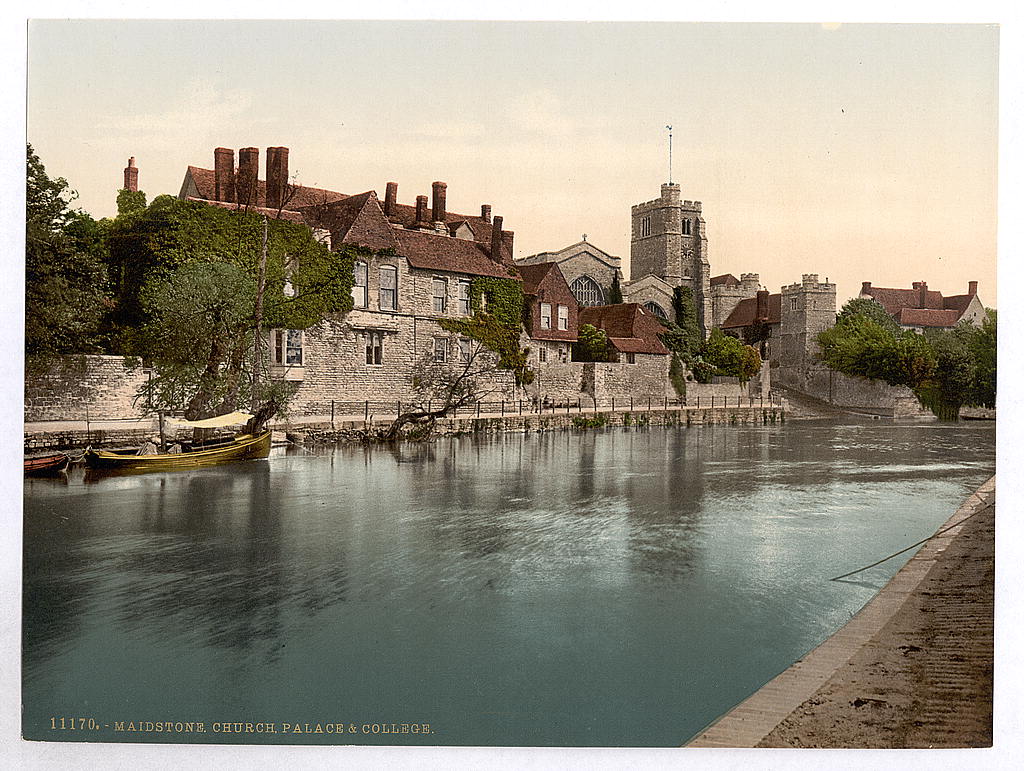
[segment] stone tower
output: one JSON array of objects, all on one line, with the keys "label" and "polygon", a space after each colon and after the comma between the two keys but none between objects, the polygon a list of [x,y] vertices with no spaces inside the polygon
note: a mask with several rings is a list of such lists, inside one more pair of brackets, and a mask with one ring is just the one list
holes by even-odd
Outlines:
[{"label": "stone tower", "polygon": [[803,274],[801,283],[784,286],[781,291],[781,316],[778,364],[801,371],[818,362],[816,338],[819,332],[834,326],[836,317],[836,284],[827,282],[819,282],[817,274]]},{"label": "stone tower", "polygon": [[630,278],[634,282],[649,275],[658,276],[672,286],[687,286],[692,289],[699,322],[706,337],[712,325],[712,311],[710,287],[710,270],[707,253],[707,239],[700,201],[681,200],[679,184],[667,183],[661,186],[661,195],[658,199],[634,205],[632,209],[631,259]]}]

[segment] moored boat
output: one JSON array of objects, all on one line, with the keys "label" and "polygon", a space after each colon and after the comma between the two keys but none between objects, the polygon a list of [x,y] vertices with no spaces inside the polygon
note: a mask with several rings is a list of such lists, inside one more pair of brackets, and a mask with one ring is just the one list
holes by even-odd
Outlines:
[{"label": "moored boat", "polygon": [[256,435],[240,434],[228,439],[204,444],[198,447],[188,447],[177,453],[160,453],[140,455],[136,449],[116,450],[86,450],[85,463],[88,468],[112,471],[128,471],[132,472],[185,470],[245,460],[268,458],[271,447],[271,430],[266,430]]},{"label": "moored boat", "polygon": [[69,463],[69,457],[63,452],[42,455],[30,456],[24,458],[24,473],[31,475],[55,474],[66,470]]}]

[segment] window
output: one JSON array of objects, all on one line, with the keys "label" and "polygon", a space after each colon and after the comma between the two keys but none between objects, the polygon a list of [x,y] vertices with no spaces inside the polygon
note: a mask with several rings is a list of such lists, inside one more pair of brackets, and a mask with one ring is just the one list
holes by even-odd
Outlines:
[{"label": "window", "polygon": [[540,363],[547,363],[547,349],[544,347],[540,347],[538,350],[538,359]]},{"label": "window", "polygon": [[568,330],[569,326],[569,311],[568,306],[558,305],[557,309],[558,319],[558,330]]},{"label": "window", "polygon": [[692,235],[692,220],[689,218],[684,218],[682,222],[682,231],[684,235]]},{"label": "window", "polygon": [[438,338],[434,338],[433,350],[434,354],[434,360],[437,362],[447,362],[448,358],[448,344],[449,342],[447,338]]},{"label": "window", "polygon": [[460,361],[467,362],[470,360],[472,353],[472,345],[470,340],[465,338],[460,338],[458,342]]},{"label": "window", "polygon": [[471,314],[470,291],[470,282],[466,280],[460,280],[458,288],[458,308],[459,314],[467,316]]},{"label": "window", "polygon": [[551,303],[541,303],[540,308],[540,329],[551,329],[552,311]]},{"label": "window", "polygon": [[596,306],[605,304],[604,296],[602,288],[595,280],[588,276],[584,275],[577,278],[572,282],[570,288],[579,305],[584,306]]},{"label": "window", "polygon": [[568,346],[563,345],[559,345],[558,350],[558,359],[560,363],[567,363],[569,359],[569,350]]},{"label": "window", "polygon": [[433,311],[440,313],[444,313],[447,308],[447,279],[441,278],[434,278],[432,283],[433,305]]},{"label": "window", "polygon": [[635,352],[626,352],[626,364],[636,364]]},{"label": "window", "polygon": [[271,332],[271,361],[273,365],[284,366],[303,366],[303,330],[288,330],[278,329]]},{"label": "window", "polygon": [[397,309],[397,269],[393,266],[381,266],[379,273],[380,282],[379,295],[379,307],[383,310],[393,310]]},{"label": "window", "polygon": [[286,255],[284,262],[284,275],[283,294],[287,297],[296,297],[296,292],[294,286],[291,280],[298,268],[298,258],[294,255]]},{"label": "window", "polygon": [[640,224],[640,236],[643,237],[649,236],[651,233],[651,221],[649,216],[641,217]]},{"label": "window", "polygon": [[652,301],[644,304],[644,308],[660,319],[667,320],[667,312],[657,303]]},{"label": "window", "polygon": [[364,333],[365,341],[366,363],[369,365],[378,365],[382,364],[382,353],[383,333],[375,331],[369,331]]},{"label": "window", "polygon": [[354,283],[352,289],[352,295],[354,307],[361,308],[366,308],[368,303],[367,294],[367,264],[364,262],[356,262],[354,265]]},{"label": "window", "polygon": [[795,296],[790,299],[790,304],[791,310],[796,311],[798,308],[798,300]]}]

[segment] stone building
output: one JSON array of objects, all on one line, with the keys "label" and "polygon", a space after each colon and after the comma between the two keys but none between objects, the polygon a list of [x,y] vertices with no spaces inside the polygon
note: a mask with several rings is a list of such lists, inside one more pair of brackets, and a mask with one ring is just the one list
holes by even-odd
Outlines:
[{"label": "stone building", "polygon": [[544,252],[517,259],[516,266],[556,263],[559,267],[560,271],[580,306],[593,306],[607,304],[610,300],[612,286],[617,276],[620,283],[622,279],[620,258],[604,251],[585,239],[555,252]]},{"label": "stone building", "polygon": [[911,289],[873,287],[871,282],[863,282],[859,298],[876,300],[903,328],[920,331],[931,328],[950,329],[965,320],[978,325],[985,317],[985,309],[977,295],[978,281],[969,281],[967,294],[946,297],[940,292],[929,289],[926,282],[913,282]]},{"label": "stone building", "polygon": [[740,280],[731,274],[726,274],[712,277],[709,282],[711,295],[712,315],[712,327],[721,327],[726,320],[741,300],[754,297],[760,289],[758,273],[742,273]]},{"label": "stone building", "polygon": [[[710,284],[710,270],[705,222],[701,214],[701,202],[681,199],[680,189],[677,183],[662,184],[660,198],[632,206],[632,219],[630,261],[630,282],[624,290],[624,295],[630,302],[640,298],[638,282],[649,276],[659,277],[669,287],[688,286],[692,290],[697,311],[698,321],[706,336],[711,327],[713,319]],[[643,288],[648,290],[652,288],[649,284]]]}]

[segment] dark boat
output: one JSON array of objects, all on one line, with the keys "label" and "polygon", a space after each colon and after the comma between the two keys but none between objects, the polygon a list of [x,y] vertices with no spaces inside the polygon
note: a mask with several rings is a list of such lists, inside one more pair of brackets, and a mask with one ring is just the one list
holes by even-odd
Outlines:
[{"label": "dark boat", "polygon": [[163,453],[139,455],[137,449],[109,450],[86,450],[85,463],[88,468],[112,471],[126,471],[133,472],[186,470],[227,463],[268,457],[271,447],[271,431],[267,430],[257,435],[240,434],[222,441],[209,443],[177,453]]},{"label": "dark boat", "polygon": [[24,457],[24,473],[30,475],[37,475],[54,474],[62,472],[66,469],[69,463],[69,458],[65,453],[60,452],[50,454]]}]

